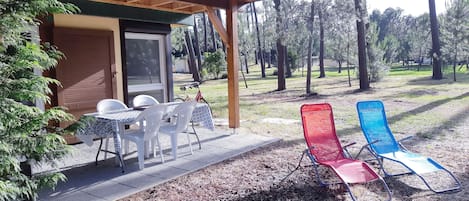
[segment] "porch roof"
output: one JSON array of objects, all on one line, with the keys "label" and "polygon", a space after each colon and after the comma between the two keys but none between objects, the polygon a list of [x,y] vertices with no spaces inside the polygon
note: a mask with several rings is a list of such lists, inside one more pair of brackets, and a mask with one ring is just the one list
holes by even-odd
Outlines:
[{"label": "porch roof", "polygon": [[[206,7],[210,7],[219,8],[227,10],[227,9],[231,8],[231,0],[91,0],[93,1],[114,4],[122,5],[127,6],[144,8],[149,9],[165,11],[177,13],[191,14],[198,13],[206,11]],[[238,7],[248,3],[256,1],[257,0],[235,0]]]}]

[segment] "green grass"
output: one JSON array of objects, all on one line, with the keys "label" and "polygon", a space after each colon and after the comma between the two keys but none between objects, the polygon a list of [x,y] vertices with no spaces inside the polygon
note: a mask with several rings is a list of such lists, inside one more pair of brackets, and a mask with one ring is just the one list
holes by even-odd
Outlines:
[{"label": "green grass", "polygon": [[[312,81],[313,91],[318,92],[318,96],[306,98],[302,96],[305,92],[306,72],[301,73],[301,68],[294,72],[292,77],[286,80],[287,89],[283,91],[277,91],[277,76],[272,75],[275,68],[267,69],[266,76],[263,80],[260,76],[260,67],[251,65],[249,74],[245,74],[248,86],[246,89],[240,72],[239,87],[240,118],[244,122],[241,126],[249,127],[252,132],[273,133],[279,130],[279,125],[262,124],[260,128],[252,128],[258,126],[262,119],[269,118],[279,118],[300,120],[299,113],[300,106],[305,103],[312,103],[327,102],[332,104],[334,111],[338,132],[342,134],[350,134],[359,131],[358,120],[355,109],[355,102],[362,100],[377,99],[382,100],[385,104],[392,129],[403,133],[418,134],[423,137],[429,138],[444,129],[448,129],[468,117],[461,112],[469,108],[465,108],[469,99],[469,72],[458,72],[458,81],[454,82],[452,78],[452,72],[446,68],[444,73],[445,79],[439,80],[431,80],[431,66],[423,66],[418,72],[415,65],[409,69],[406,67],[394,66],[386,77],[381,82],[371,83],[372,90],[365,92],[358,92],[359,86],[358,81],[353,70],[351,72],[352,87],[348,86],[347,70],[344,68],[341,74],[337,73],[337,68],[331,67],[326,68],[326,78],[317,79],[319,73],[316,66],[313,70]],[[201,89],[206,99],[210,102],[215,118],[228,118],[228,92],[226,80],[212,80],[202,83]],[[281,129],[294,129],[297,133],[301,131],[301,125],[285,126]],[[191,97],[195,97],[196,89],[187,92]],[[175,87],[175,94],[182,93],[179,89]]]}]

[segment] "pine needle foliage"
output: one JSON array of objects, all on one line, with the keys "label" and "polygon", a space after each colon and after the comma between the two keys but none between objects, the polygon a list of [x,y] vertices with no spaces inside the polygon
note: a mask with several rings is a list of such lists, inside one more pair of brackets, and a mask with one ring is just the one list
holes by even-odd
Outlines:
[{"label": "pine needle foliage", "polygon": [[43,111],[34,105],[37,101],[49,103],[51,91],[49,86],[60,84],[57,80],[41,76],[39,72],[47,71],[56,65],[58,60],[63,56],[56,48],[48,44],[40,44],[36,29],[41,22],[39,19],[53,13],[77,13],[78,8],[70,4],[66,4],[56,0],[0,0],[0,201],[7,200],[35,200],[40,189],[46,187],[54,187],[58,181],[65,180],[65,176],[60,173],[48,173],[30,176],[21,169],[20,163],[26,163],[32,165],[40,165],[49,164],[54,165],[57,160],[65,156],[69,150],[64,139],[60,134],[65,131],[52,125],[63,120],[71,120],[72,116],[62,108],[56,107]]}]

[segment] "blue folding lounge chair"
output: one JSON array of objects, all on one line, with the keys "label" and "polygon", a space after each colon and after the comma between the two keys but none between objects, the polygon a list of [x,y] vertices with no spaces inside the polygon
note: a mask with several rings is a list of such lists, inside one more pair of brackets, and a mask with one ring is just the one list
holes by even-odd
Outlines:
[{"label": "blue folding lounge chair", "polygon": [[[384,171],[385,177],[392,176],[397,176],[405,174],[415,174],[420,177],[428,188],[434,192],[437,193],[452,191],[460,189],[461,185],[454,175],[438,163],[431,159],[409,151],[400,142],[410,138],[410,136],[399,141],[396,141],[388,125],[383,103],[380,101],[374,100],[376,101],[363,101],[357,103],[357,107],[361,128],[365,136],[368,143],[365,147],[376,157],[380,165],[380,169]],[[426,181],[424,174],[429,173],[436,173],[436,171],[446,172],[454,181],[455,185],[445,189],[436,189]],[[410,172],[398,174],[391,174],[384,169],[383,162],[384,159],[399,163],[408,169]]]},{"label": "blue folding lounge chair", "polygon": [[357,200],[351,191],[349,184],[363,184],[379,180],[383,185],[383,187],[387,193],[387,201],[392,199],[391,193],[387,185],[381,177],[367,164],[361,161],[350,158],[346,147],[356,143],[351,143],[342,147],[336,135],[332,109],[330,105],[326,103],[320,104],[305,104],[301,106],[301,112],[304,135],[308,148],[305,152],[312,161],[318,181],[323,186],[330,185],[327,183],[322,181],[319,175],[318,166],[322,166],[330,168],[340,179],[342,183],[346,186],[349,193],[353,200]]}]

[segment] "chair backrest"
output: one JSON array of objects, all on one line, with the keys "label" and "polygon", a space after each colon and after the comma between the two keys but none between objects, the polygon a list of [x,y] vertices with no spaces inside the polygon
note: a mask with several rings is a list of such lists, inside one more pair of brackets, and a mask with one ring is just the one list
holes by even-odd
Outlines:
[{"label": "chair backrest", "polygon": [[189,124],[192,117],[193,110],[194,110],[197,103],[198,102],[192,101],[187,101],[181,103],[177,105],[175,109],[173,110],[172,115],[177,116],[176,127],[176,133],[178,133],[182,132],[186,130]]},{"label": "chair backrest", "polygon": [[162,120],[164,114],[165,114],[167,107],[166,105],[154,105],[142,111],[136,119],[135,122],[142,122],[144,131],[144,140],[149,140],[155,136],[156,136],[160,127]]},{"label": "chair backrest", "polygon": [[376,142],[372,144],[371,143],[371,147],[376,153],[380,154],[392,152],[399,150],[399,146],[392,133],[388,125],[385,112],[383,102],[376,100],[372,101],[362,101],[357,103],[357,110],[360,122],[361,128],[365,137],[369,143]]},{"label": "chair backrest", "polygon": [[136,107],[148,105],[148,106],[158,104],[160,103],[153,97],[148,95],[137,95],[133,100],[133,107]]},{"label": "chair backrest", "polygon": [[104,113],[117,110],[127,109],[128,107],[122,102],[118,100],[114,99],[104,99],[100,101],[99,101],[97,105],[97,111],[100,113]]},{"label": "chair backrest", "polygon": [[315,157],[318,162],[327,161],[331,161],[340,159],[344,159],[344,155],[342,147],[337,137],[335,127],[331,105],[327,103],[322,103],[320,104],[305,104],[301,106],[301,113],[303,129],[304,133],[304,137],[310,153]]}]

